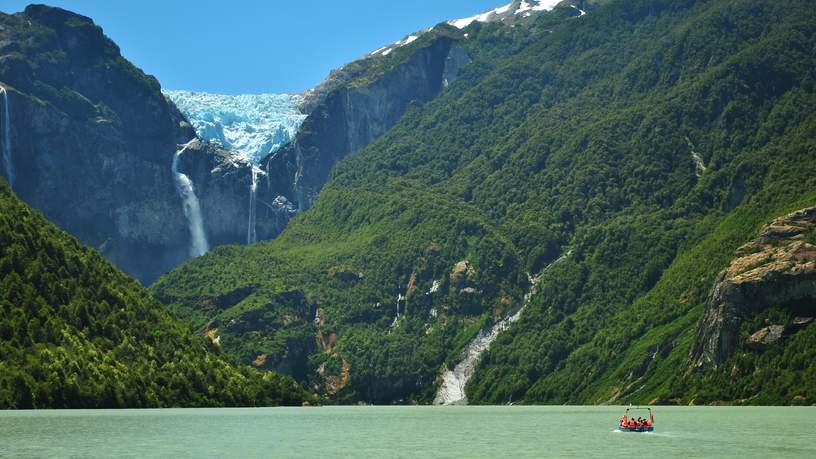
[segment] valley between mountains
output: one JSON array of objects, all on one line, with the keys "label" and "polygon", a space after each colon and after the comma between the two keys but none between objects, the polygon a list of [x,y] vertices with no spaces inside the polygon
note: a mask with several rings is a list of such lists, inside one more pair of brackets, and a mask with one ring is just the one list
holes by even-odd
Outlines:
[{"label": "valley between mountains", "polygon": [[372,52],[331,72],[321,84],[301,94],[220,95],[168,89],[128,61],[92,19],[42,4],[0,16],[0,172],[0,408],[92,407],[257,406],[284,404],[816,404],[816,16],[809,1],[736,0],[516,0],[476,16],[446,21],[387,45],[372,43]]}]

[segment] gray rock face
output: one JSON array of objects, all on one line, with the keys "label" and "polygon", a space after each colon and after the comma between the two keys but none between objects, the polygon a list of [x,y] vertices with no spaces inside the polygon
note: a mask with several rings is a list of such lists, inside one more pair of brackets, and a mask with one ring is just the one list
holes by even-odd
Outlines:
[{"label": "gray rock face", "polygon": [[282,196],[296,205],[299,211],[308,209],[325,183],[332,168],[339,160],[362,149],[392,127],[413,104],[420,104],[435,98],[469,60],[465,51],[456,46],[456,40],[447,36],[438,36],[427,46],[418,49],[405,61],[366,84],[358,85],[354,81],[359,75],[344,73],[343,69],[333,72],[329,79],[308,96],[305,106],[309,113],[295,141],[267,160],[263,168],[268,174],[266,183],[261,192],[266,200]]},{"label": "gray rock face", "polygon": [[[252,179],[251,165],[215,144],[198,141],[192,144],[180,157],[180,170],[190,177],[196,188],[196,192],[201,203],[204,225],[208,240],[213,247],[226,244],[242,244],[247,242],[250,205],[250,187]],[[260,199],[255,203],[256,215],[255,228],[259,240],[270,239],[282,232],[288,222],[297,211],[284,197],[276,197],[268,201]]]},{"label": "gray rock face", "polygon": [[[161,94],[159,82],[123,59],[118,48],[91,19],[63,10],[39,5],[14,15],[0,14],[0,85],[8,91],[11,147],[18,196],[86,244],[97,249],[126,272],[147,284],[190,257],[191,234],[170,166],[180,146],[195,138],[194,130],[174,105]],[[338,160],[361,149],[392,127],[412,104],[431,101],[470,59],[456,44],[456,40],[443,34],[407,53],[401,63],[386,71],[360,79],[371,60],[359,61],[337,71],[308,97],[309,116],[295,142],[267,159],[256,176],[257,190],[251,202],[252,167],[216,146],[194,141],[179,156],[178,170],[190,178],[200,205],[204,231],[211,246],[275,238],[297,212],[309,208]],[[250,204],[256,213],[250,216]]]},{"label": "gray rock face", "polygon": [[771,325],[763,328],[754,333],[748,338],[748,342],[752,344],[761,344],[765,345],[772,344],[782,339],[785,329],[784,325]]},{"label": "gray rock face", "polygon": [[[816,230],[816,207],[801,210],[777,219],[761,230],[758,238],[737,250],[739,256],[719,274],[707,301],[689,357],[690,366],[695,369],[715,367],[729,358],[734,352],[738,343],[740,326],[745,318],[770,307],[798,301],[816,299],[816,246],[806,241],[806,236]],[[776,341],[782,337],[785,327],[771,326],[756,333],[749,340],[766,344]]]},{"label": "gray rock face", "polygon": [[[360,77],[360,72],[341,69],[332,73],[329,78],[307,97],[304,107],[309,113],[295,141],[269,157],[261,165],[261,175],[258,179],[255,225],[256,240],[269,240],[280,234],[294,215],[309,208],[326,181],[331,170],[339,160],[362,149],[392,127],[413,104],[427,102],[443,91],[446,83],[454,80],[463,66],[471,60],[451,37],[441,36],[434,39],[429,46],[418,49],[401,64],[364,84],[357,84],[354,79]],[[207,236],[212,246],[235,243],[246,243],[250,208],[249,192],[252,176],[250,164],[233,157],[226,151],[216,146],[200,143],[185,151],[181,168],[194,182],[201,204]],[[349,66],[360,66],[359,61]]]},{"label": "gray rock face", "polygon": [[119,50],[90,19],[60,9],[43,6],[29,6],[24,13],[0,16],[0,84],[7,88],[10,104],[11,151],[16,175],[14,190],[21,198],[86,244],[96,248],[130,274],[146,282],[186,259],[187,232],[179,200],[175,193],[169,165],[178,143],[188,140],[194,134],[175,107],[165,101],[154,78],[144,74],[121,57]]}]

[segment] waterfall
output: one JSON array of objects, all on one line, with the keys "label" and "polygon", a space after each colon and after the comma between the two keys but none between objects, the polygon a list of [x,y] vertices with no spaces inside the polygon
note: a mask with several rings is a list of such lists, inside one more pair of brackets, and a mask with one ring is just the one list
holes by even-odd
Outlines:
[{"label": "waterfall", "polygon": [[256,225],[257,192],[258,178],[259,175],[265,175],[264,171],[257,166],[251,165],[251,182],[250,187],[249,210],[248,233],[247,240],[247,244],[251,244],[257,242]]},{"label": "waterfall", "polygon": [[192,257],[200,256],[209,251],[209,246],[204,229],[202,216],[199,201],[196,195],[192,182],[187,175],[178,171],[178,162],[180,157],[191,145],[197,139],[193,139],[177,151],[174,156],[171,167],[175,180],[178,193],[182,200],[184,213],[188,221],[189,230],[191,235],[191,248],[190,253]]},{"label": "waterfall", "polygon": [[3,96],[4,114],[2,121],[3,131],[2,154],[2,161],[7,181],[13,190],[15,178],[11,150],[11,122],[8,97],[5,87],[0,86],[0,92]]},{"label": "waterfall", "polygon": [[400,304],[401,302],[406,300],[406,296],[399,292],[396,304],[395,315],[394,319],[391,325],[392,328],[397,326],[399,321],[400,313]]},{"label": "waterfall", "polygon": [[433,403],[437,405],[466,405],[468,401],[465,390],[466,384],[475,372],[483,354],[502,332],[506,331],[510,326],[521,318],[522,313],[532,298],[538,291],[538,286],[545,272],[550,268],[568,257],[571,251],[546,266],[537,276],[528,275],[528,279],[531,285],[524,297],[521,307],[515,312],[503,318],[488,329],[480,330],[476,337],[463,351],[462,360],[451,370],[446,369],[442,375],[442,383],[438,390]]}]

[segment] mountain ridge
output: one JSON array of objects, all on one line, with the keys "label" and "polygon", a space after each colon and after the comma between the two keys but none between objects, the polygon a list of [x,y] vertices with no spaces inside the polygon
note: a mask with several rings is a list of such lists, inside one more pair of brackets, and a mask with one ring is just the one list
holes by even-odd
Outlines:
[{"label": "mountain ridge", "polygon": [[[812,37],[813,22],[802,2],[784,8],[771,2],[643,1],[609,2],[574,22],[575,12],[555,10],[536,19],[530,28],[473,23],[463,44],[475,65],[467,66],[439,98],[406,113],[397,125],[358,153],[338,163],[311,209],[296,218],[277,240],[251,247],[220,249],[165,276],[151,288],[175,310],[199,324],[211,317],[243,320],[242,329],[219,328],[226,346],[247,363],[263,353],[266,363],[294,356],[282,349],[306,350],[306,384],[332,388],[325,394],[336,402],[403,403],[432,401],[442,369],[454,367],[466,343],[521,302],[529,272],[536,272],[571,248],[573,257],[549,271],[521,319],[492,344],[465,390],[471,403],[604,403],[666,399],[737,402],[756,380],[745,377],[745,386],[705,384],[720,373],[683,373],[705,295],[716,273],[732,255],[728,248],[748,241],[764,221],[809,203],[814,182],[807,177],[811,118],[796,107],[812,103],[811,71],[800,37]],[[775,376],[756,388],[755,403],[792,403],[794,390],[810,400],[810,386],[785,387],[785,376]],[[298,289],[305,318],[286,327],[269,295]],[[215,312],[198,305],[246,284],[255,286],[249,295]],[[230,268],[236,259],[267,270],[262,274]],[[742,358],[767,365],[762,353]],[[716,30],[728,31],[722,39],[709,39]],[[695,265],[687,252],[706,260]],[[240,317],[256,310],[250,321]]]},{"label": "mountain ridge", "polygon": [[[792,276],[813,265],[813,229],[801,219],[816,202],[815,16],[807,1],[619,0],[547,4],[518,0],[469,19],[448,21],[377,50],[338,69],[298,102],[304,123],[274,152],[256,155],[229,148],[226,135],[197,133],[155,80],[131,65],[90,19],[51,7],[33,6],[16,15],[0,15],[0,85],[3,89],[3,170],[24,200],[146,283],[173,267],[146,291],[50,227],[2,189],[4,238],[15,242],[0,264],[6,284],[4,344],[20,371],[0,381],[0,402],[12,406],[56,406],[79,400],[86,406],[168,406],[181,399],[189,406],[280,403],[309,399],[282,372],[330,403],[432,403],[446,382],[462,383],[452,398],[475,404],[538,403],[809,404],[816,400],[813,320],[816,288],[810,275]],[[132,395],[151,381],[131,379],[123,390],[120,363],[133,354],[107,337],[131,330],[105,302],[140,308],[165,329],[163,344],[181,341],[199,367],[168,356],[168,374],[194,381],[232,381],[225,393],[176,381],[173,394],[154,387],[147,398]],[[60,241],[89,259],[105,285],[87,294],[90,306],[61,308],[63,284],[77,280],[63,271],[77,267],[72,256],[51,257],[55,245],[22,243],[34,237]],[[73,354],[91,362],[105,377],[66,392],[43,375],[54,346],[70,346],[57,360],[68,365]],[[144,322],[132,346],[153,346]],[[60,340],[56,320],[68,320],[70,339]],[[232,367],[231,358],[269,373]],[[761,304],[741,300],[748,289]],[[63,282],[38,282],[58,275]],[[56,380],[73,382],[64,371]]]}]

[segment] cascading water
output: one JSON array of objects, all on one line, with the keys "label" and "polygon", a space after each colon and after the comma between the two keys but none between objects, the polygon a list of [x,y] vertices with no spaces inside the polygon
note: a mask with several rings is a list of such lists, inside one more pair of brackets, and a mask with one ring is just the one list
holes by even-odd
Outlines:
[{"label": "cascading water", "polygon": [[306,116],[299,110],[304,98],[298,95],[278,94],[240,95],[235,96],[183,91],[163,91],[190,121],[200,138],[220,145],[245,162],[251,169],[251,179],[249,197],[247,240],[248,244],[257,242],[256,222],[257,210],[257,188],[259,175],[267,175],[260,167],[263,160],[293,140]]},{"label": "cascading water", "polygon": [[249,215],[248,230],[247,243],[250,244],[257,242],[256,224],[257,200],[257,188],[259,175],[265,175],[264,171],[255,165],[251,165],[251,172],[250,198],[249,207]]},{"label": "cascading water", "polygon": [[3,132],[2,151],[2,156],[3,168],[5,172],[6,179],[13,190],[15,178],[11,149],[11,122],[8,95],[5,87],[0,86],[0,92],[3,96],[4,114],[2,121]]},{"label": "cascading water", "polygon": [[438,390],[433,403],[437,405],[466,405],[468,401],[465,390],[466,384],[474,374],[484,352],[488,350],[497,337],[514,323],[519,320],[524,310],[532,298],[538,291],[538,286],[545,272],[550,268],[568,257],[572,253],[569,252],[547,266],[536,276],[527,275],[530,282],[530,288],[525,295],[521,306],[516,312],[505,317],[490,328],[481,330],[476,337],[464,350],[462,360],[451,370],[446,370],[442,375],[442,383]]},{"label": "cascading water", "polygon": [[191,235],[191,248],[190,253],[192,257],[197,257],[202,255],[209,251],[209,246],[204,229],[203,220],[199,201],[195,193],[192,182],[187,175],[178,171],[178,162],[181,156],[191,145],[197,139],[193,139],[177,151],[173,158],[171,169],[175,179],[178,192],[182,200],[184,214],[188,221],[189,230]]}]

